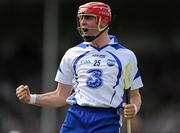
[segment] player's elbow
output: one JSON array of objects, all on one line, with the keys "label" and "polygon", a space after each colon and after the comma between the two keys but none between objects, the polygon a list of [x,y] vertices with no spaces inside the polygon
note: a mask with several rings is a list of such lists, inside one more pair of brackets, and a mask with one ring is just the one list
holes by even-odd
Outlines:
[{"label": "player's elbow", "polygon": [[53,105],[55,106],[52,106],[56,108],[64,106],[68,103],[66,102],[67,96],[65,96],[61,94],[60,95],[57,91],[54,96],[54,104]]}]

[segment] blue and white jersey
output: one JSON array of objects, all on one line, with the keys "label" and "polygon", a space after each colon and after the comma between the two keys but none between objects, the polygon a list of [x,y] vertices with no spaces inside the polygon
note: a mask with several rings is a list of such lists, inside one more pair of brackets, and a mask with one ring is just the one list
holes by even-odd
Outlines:
[{"label": "blue and white jersey", "polygon": [[97,48],[93,46],[86,42],[84,42],[68,50],[63,57],[59,66],[55,79],[55,81],[68,85],[72,85],[74,89],[74,93],[65,101],[70,104],[77,104],[81,106],[104,107],[111,107],[116,108],[120,107],[123,100],[122,98],[124,93],[124,87],[122,79],[122,73],[126,64],[130,63],[133,67],[132,74],[133,80],[131,84],[131,89],[137,89],[142,87],[143,85],[138,69],[137,64],[137,60],[135,54],[130,50],[119,44],[115,36],[110,36],[111,41],[108,44],[101,48]]}]

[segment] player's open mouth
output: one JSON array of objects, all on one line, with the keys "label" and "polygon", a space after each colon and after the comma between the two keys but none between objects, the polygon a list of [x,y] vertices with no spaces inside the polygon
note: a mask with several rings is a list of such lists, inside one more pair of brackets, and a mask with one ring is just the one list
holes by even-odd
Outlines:
[{"label": "player's open mouth", "polygon": [[88,28],[82,28],[83,32],[87,32],[88,30]]}]

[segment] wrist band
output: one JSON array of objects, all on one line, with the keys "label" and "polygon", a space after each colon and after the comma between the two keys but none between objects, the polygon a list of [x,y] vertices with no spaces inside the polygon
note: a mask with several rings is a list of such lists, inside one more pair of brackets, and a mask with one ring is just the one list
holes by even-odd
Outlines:
[{"label": "wrist band", "polygon": [[30,94],[30,101],[27,103],[31,104],[35,104],[36,103],[36,99],[37,95],[35,94]]}]

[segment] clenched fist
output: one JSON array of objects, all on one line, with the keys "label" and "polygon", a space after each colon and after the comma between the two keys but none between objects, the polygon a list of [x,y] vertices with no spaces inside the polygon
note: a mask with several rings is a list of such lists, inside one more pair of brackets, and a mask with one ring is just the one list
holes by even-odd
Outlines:
[{"label": "clenched fist", "polygon": [[132,119],[134,116],[135,118],[135,116],[137,113],[137,108],[135,104],[126,104],[124,107],[124,117],[130,119]]},{"label": "clenched fist", "polygon": [[20,85],[16,90],[16,95],[19,100],[24,103],[29,103],[30,99],[30,94],[29,87],[26,85]]}]

